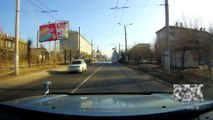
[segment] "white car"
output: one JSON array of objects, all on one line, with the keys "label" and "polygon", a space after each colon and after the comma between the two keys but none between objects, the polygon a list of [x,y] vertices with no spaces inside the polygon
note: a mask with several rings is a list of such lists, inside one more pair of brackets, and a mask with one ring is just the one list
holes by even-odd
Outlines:
[{"label": "white car", "polygon": [[73,60],[73,61],[68,67],[68,72],[80,72],[81,73],[87,70],[87,66],[86,62],[82,59],[77,59]]}]

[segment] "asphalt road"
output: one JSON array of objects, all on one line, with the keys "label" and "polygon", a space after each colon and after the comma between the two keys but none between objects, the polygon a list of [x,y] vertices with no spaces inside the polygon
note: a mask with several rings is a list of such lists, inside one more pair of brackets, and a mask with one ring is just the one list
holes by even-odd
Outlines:
[{"label": "asphalt road", "polygon": [[39,95],[44,93],[43,87],[42,85],[44,81],[49,80],[53,83],[52,88],[50,92],[76,93],[120,93],[118,92],[126,93],[130,93],[135,92],[133,93],[154,92],[158,91],[161,92],[172,92],[172,88],[166,84],[144,73],[140,73],[140,74],[133,70],[124,66],[124,65],[118,63],[116,64],[99,62],[99,63],[88,64],[88,70],[83,73],[68,73],[65,66],[63,69],[57,70],[52,70],[48,71],[46,76],[42,77],[38,74],[33,75],[29,75],[28,78],[23,77],[21,80],[28,80],[31,82],[26,82],[18,84],[19,82],[18,80],[13,82],[13,85],[5,83],[1,83],[0,90],[0,101],[6,101],[24,97]]}]

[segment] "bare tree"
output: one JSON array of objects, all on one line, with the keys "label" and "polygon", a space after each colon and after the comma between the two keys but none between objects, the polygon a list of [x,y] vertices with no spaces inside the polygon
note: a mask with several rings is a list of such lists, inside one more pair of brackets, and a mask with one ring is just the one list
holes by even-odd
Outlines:
[{"label": "bare tree", "polygon": [[196,17],[190,17],[183,15],[182,16],[178,21],[179,22],[182,24],[181,28],[182,27],[193,29],[198,29],[204,26],[203,22],[200,18]]},{"label": "bare tree", "polygon": [[67,56],[67,50],[65,49],[63,50],[64,58],[64,64],[66,64]]},{"label": "bare tree", "polygon": [[68,51],[69,55],[69,61],[71,64],[72,60],[72,50],[70,50]]},{"label": "bare tree", "polygon": [[70,63],[72,62],[72,50],[70,49],[64,49],[63,53],[64,59],[64,63],[65,65],[68,58]]},{"label": "bare tree", "polygon": [[213,32],[213,23],[210,23],[208,29],[209,33],[212,34]]},{"label": "bare tree", "polygon": [[1,37],[3,36],[3,31],[1,25],[0,28],[0,39],[1,41]]},{"label": "bare tree", "polygon": [[171,53],[174,54],[180,53],[182,55],[180,56],[181,62],[181,68],[184,68],[185,58],[186,51],[191,50],[197,50],[198,48],[197,34],[197,30],[194,30],[186,28],[180,27],[182,28],[177,28],[175,34],[176,37],[175,41],[171,43]]},{"label": "bare tree", "polygon": [[27,54],[28,64],[30,68],[31,66],[31,51],[32,41],[33,40],[29,39],[27,41]]},{"label": "bare tree", "polygon": [[129,55],[130,59],[135,60],[133,61],[138,62],[146,60],[150,60],[151,53],[150,46],[149,44],[139,44],[133,47],[133,48],[129,50]]},{"label": "bare tree", "polygon": [[156,59],[158,63],[161,63],[161,59],[163,51],[164,45],[161,39],[159,39],[155,38],[154,49],[154,55],[155,61]]},{"label": "bare tree", "polygon": [[3,33],[3,30],[1,24],[0,27],[0,33]]}]

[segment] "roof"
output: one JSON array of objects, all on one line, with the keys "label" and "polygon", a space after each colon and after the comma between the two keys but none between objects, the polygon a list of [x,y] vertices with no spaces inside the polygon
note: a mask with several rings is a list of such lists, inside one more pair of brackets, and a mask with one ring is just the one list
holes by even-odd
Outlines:
[{"label": "roof", "polygon": [[148,47],[152,46],[148,43],[140,43],[136,45],[132,48],[138,47],[142,47],[147,46],[145,47],[150,46]]},{"label": "roof", "polygon": [[[15,37],[14,36],[10,36],[6,34],[0,33],[1,36],[2,34],[2,38],[13,41],[15,41]],[[27,43],[27,42],[21,38],[19,38],[19,42],[24,43],[28,44]]]},{"label": "roof", "polygon": [[[169,26],[170,30],[172,28],[176,29],[180,29],[191,30],[198,30],[196,29],[195,29],[183,27]],[[200,30],[197,31],[205,33],[210,34],[208,31]],[[155,32],[157,33],[165,29],[165,27],[164,27],[159,30]]]}]

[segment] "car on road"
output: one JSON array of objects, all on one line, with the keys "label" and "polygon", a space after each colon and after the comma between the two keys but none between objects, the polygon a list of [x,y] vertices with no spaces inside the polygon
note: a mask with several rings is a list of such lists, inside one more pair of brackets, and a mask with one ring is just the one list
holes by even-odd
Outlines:
[{"label": "car on road", "polygon": [[77,72],[81,73],[87,70],[87,66],[86,62],[82,59],[77,59],[73,60],[71,64],[69,64],[68,68],[68,72]]}]

